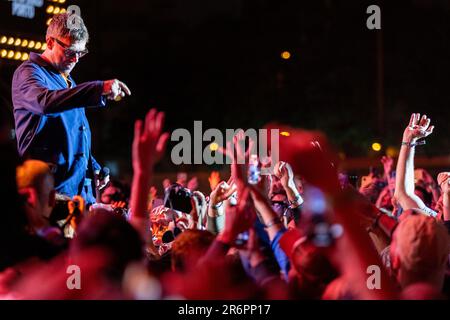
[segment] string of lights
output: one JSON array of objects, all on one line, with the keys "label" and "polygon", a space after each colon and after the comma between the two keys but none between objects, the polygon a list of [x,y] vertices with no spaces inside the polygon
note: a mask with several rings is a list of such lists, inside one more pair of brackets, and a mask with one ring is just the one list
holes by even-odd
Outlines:
[{"label": "string of lights", "polygon": [[[17,35],[0,34],[0,59],[3,59],[19,61],[25,61],[29,59],[30,52],[42,52],[46,50],[47,46],[44,39],[34,39],[30,37],[25,38],[16,36]],[[49,25],[52,19],[53,15],[66,13],[67,8],[62,6],[66,3],[66,0],[47,0],[48,4],[45,11],[48,16],[46,21],[46,25]]]}]

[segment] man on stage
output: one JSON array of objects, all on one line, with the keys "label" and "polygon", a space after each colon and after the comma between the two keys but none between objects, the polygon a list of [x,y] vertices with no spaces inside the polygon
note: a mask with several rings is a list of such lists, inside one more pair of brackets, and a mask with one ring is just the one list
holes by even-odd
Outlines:
[{"label": "man on stage", "polygon": [[12,96],[14,108],[15,126],[19,153],[23,158],[40,160],[55,165],[55,191],[70,197],[81,195],[89,205],[95,202],[93,191],[95,187],[94,172],[100,171],[101,167],[91,154],[91,132],[85,113],[85,107],[106,107],[106,100],[117,100],[131,94],[127,86],[118,80],[88,82],[76,85],[70,74],[80,59],[89,52],[85,49],[90,37],[81,17],[67,14],[54,15],[46,35],[47,48],[42,55],[31,53],[30,59],[22,64],[15,72],[12,85]]}]

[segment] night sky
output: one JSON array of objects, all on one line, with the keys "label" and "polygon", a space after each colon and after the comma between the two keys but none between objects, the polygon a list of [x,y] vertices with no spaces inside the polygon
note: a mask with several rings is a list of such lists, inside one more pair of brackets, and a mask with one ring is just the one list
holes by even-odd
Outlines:
[{"label": "night sky", "polygon": [[[368,149],[375,140],[386,146],[398,146],[402,132],[412,112],[428,113],[438,127],[428,145],[422,148],[421,155],[447,155],[450,147],[448,136],[450,107],[450,1],[399,1],[265,0],[138,0],[128,1],[106,0],[86,1],[68,1],[81,6],[82,15],[91,34],[90,53],[79,64],[72,75],[78,82],[118,78],[128,84],[133,92],[132,97],[103,110],[88,111],[93,134],[93,153],[100,162],[117,161],[123,175],[131,170],[130,153],[134,119],[143,116],[151,106],[167,112],[167,129],[185,128],[192,129],[194,120],[202,120],[205,128],[261,128],[269,122],[282,122],[293,126],[325,131],[339,150],[349,157],[371,156]],[[4,104],[10,104],[9,93],[12,73],[18,64],[0,59],[1,96]],[[377,3],[382,9],[382,31],[367,30],[367,7]],[[377,99],[377,61],[383,60],[383,113]],[[32,31],[27,23],[17,27],[17,32],[44,33],[45,26],[38,22]],[[14,21],[0,11],[0,30],[14,28]],[[173,167],[168,156],[158,168],[163,171],[173,171]],[[292,59],[282,60],[282,51],[290,51]],[[376,41],[384,45],[380,51]]]}]

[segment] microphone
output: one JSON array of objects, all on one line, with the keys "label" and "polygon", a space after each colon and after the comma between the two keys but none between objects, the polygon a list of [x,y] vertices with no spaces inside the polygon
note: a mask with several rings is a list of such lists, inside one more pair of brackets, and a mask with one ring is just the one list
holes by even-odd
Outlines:
[{"label": "microphone", "polygon": [[100,188],[100,184],[102,180],[103,180],[108,176],[110,175],[110,170],[108,167],[104,167],[100,170],[95,170],[94,172],[95,182],[96,198],[96,202],[99,203],[101,202],[100,195],[100,191],[105,187]]}]

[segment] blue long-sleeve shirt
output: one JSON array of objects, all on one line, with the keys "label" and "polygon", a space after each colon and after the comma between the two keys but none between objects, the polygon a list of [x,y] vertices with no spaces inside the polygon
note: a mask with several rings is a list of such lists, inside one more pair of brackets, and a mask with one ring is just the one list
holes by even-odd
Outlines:
[{"label": "blue long-sleeve shirt", "polygon": [[[91,154],[91,133],[88,121],[85,114],[85,107],[105,107],[106,99],[102,96],[103,86],[103,81],[94,81],[77,85],[69,75],[68,80],[73,84],[70,88],[61,74],[57,71],[38,54],[31,53],[30,59],[22,64],[14,73],[12,87],[12,96],[14,108],[15,126],[19,153],[22,157],[40,160],[56,165],[55,180],[55,188],[57,192],[72,197],[76,195],[81,195],[85,197],[88,203],[94,202],[91,181],[94,170],[100,170],[100,166]],[[86,194],[84,186],[89,186],[91,191]]]}]

